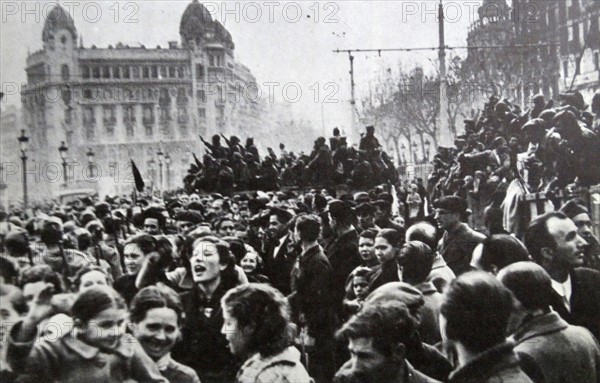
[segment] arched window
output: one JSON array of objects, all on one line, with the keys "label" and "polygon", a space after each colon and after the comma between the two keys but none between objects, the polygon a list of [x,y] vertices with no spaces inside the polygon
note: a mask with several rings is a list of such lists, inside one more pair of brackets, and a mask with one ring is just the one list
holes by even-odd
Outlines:
[{"label": "arched window", "polygon": [[66,81],[70,79],[70,73],[68,65],[64,64],[63,64],[61,68],[61,76],[63,81]]}]

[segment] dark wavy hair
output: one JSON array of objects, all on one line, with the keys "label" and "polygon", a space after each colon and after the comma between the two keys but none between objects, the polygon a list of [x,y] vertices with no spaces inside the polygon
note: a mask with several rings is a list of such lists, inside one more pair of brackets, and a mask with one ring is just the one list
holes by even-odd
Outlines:
[{"label": "dark wavy hair", "polygon": [[382,229],[377,235],[376,237],[381,237],[385,239],[391,246],[400,249],[404,242],[404,240],[401,234],[397,230],[393,229]]},{"label": "dark wavy hair", "polygon": [[105,269],[100,266],[94,265],[86,265],[78,270],[74,276],[71,281],[71,286],[75,291],[79,291],[81,280],[84,275],[93,271],[97,271],[105,275],[108,285],[112,286],[113,282],[114,282],[111,274],[106,271]]},{"label": "dark wavy hair", "polygon": [[71,308],[71,314],[74,318],[86,323],[88,322],[101,312],[110,308],[126,309],[126,305],[124,299],[116,291],[109,287],[93,287],[78,294]]},{"label": "dark wavy hair", "polygon": [[195,239],[192,245],[192,252],[188,254],[190,258],[193,254],[194,249],[202,243],[208,243],[214,246],[219,257],[219,264],[227,266],[221,273],[221,278],[222,282],[226,288],[230,288],[236,285],[238,280],[237,272],[235,269],[235,258],[231,251],[228,243],[219,238],[212,236],[206,236]]},{"label": "dark wavy hair", "polygon": [[257,352],[264,358],[280,353],[292,344],[292,334],[290,330],[290,309],[286,299],[278,290],[266,284],[249,283],[251,284],[242,285],[228,291],[222,299],[221,304],[223,310],[236,319],[238,326],[245,327],[251,326],[252,330],[247,343],[248,351]]},{"label": "dark wavy hair", "polygon": [[301,241],[312,242],[318,239],[321,229],[321,221],[319,217],[313,214],[302,214],[297,217],[295,222]]}]

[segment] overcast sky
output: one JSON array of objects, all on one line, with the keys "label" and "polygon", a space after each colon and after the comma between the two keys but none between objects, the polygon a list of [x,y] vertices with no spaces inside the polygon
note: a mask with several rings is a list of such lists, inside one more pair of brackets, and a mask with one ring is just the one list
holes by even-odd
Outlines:
[{"label": "overcast sky", "polygon": [[[296,88],[303,92],[293,107],[297,117],[310,118],[318,128],[321,124],[321,104],[326,96],[335,103],[327,103],[323,106],[326,127],[346,124],[350,94],[348,54],[334,54],[333,49],[366,48],[404,48],[438,46],[438,24],[435,15],[437,0],[401,1],[344,1],[332,2],[311,0],[291,2],[266,1],[246,2],[223,1],[203,2],[214,18],[220,20],[231,33],[236,46],[235,57],[250,69],[256,77],[265,98],[268,93],[268,82],[277,82],[273,93],[276,100],[284,99],[283,87],[287,84],[287,100],[296,98]],[[179,40],[179,25],[182,14],[190,1],[75,1],[59,1],[62,6],[71,11],[79,36],[83,36],[84,46],[106,47],[120,42],[131,45],[143,44],[149,48],[158,46],[167,47],[167,41]],[[27,54],[42,48],[41,36],[45,18],[55,1],[19,1],[1,0],[1,60],[0,75],[5,94],[9,83],[23,83],[26,79],[24,68]],[[368,83],[380,68],[396,68],[399,60],[409,66],[416,62],[433,69],[432,61],[436,58],[437,52],[413,52],[409,53],[356,54],[355,73],[358,96],[368,93]],[[450,46],[465,46],[468,27],[474,20],[479,0],[444,0],[447,15],[446,30],[446,43]],[[5,103],[20,105],[20,95],[7,95]]]}]

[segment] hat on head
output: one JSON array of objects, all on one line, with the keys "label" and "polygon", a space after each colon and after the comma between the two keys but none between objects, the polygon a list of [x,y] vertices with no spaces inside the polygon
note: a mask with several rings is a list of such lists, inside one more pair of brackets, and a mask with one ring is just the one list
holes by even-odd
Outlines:
[{"label": "hat on head", "polygon": [[98,217],[102,217],[110,214],[111,208],[108,202],[101,202],[94,205],[94,211],[96,216]]},{"label": "hat on head", "polygon": [[450,212],[455,213],[463,214],[467,210],[467,206],[466,202],[463,198],[455,196],[446,196],[440,198],[434,202],[434,207],[438,209],[442,209]]},{"label": "hat on head", "polygon": [[44,225],[49,224],[54,224],[59,225],[59,226],[62,230],[63,226],[63,222],[59,217],[53,216],[49,216],[44,219]]},{"label": "hat on head", "polygon": [[422,293],[414,287],[404,282],[390,282],[383,285],[374,290],[367,298],[364,305],[374,304],[378,304],[389,301],[394,301],[402,303],[406,305],[412,315],[418,317],[419,311],[424,304],[424,299]]},{"label": "hat on head", "polygon": [[537,104],[538,103],[545,103],[545,98],[543,94],[539,93],[531,97],[531,101]]},{"label": "hat on head", "polygon": [[369,202],[370,200],[370,198],[367,192],[359,192],[354,195],[354,200],[359,204],[361,204],[365,202]]},{"label": "hat on head", "polygon": [[564,205],[560,208],[560,211],[566,215],[571,219],[581,214],[589,214],[589,213],[586,207],[579,204],[574,200],[570,200]]},{"label": "hat on head", "polygon": [[522,131],[526,131],[530,130],[534,131],[545,130],[545,125],[544,127],[545,122],[543,119],[539,118],[535,118],[527,122],[521,129]]},{"label": "hat on head", "polygon": [[14,230],[6,234],[5,240],[5,246],[10,249],[14,249],[21,252],[28,250],[29,243],[27,235],[27,231],[23,230]]},{"label": "hat on head", "polygon": [[580,91],[562,93],[558,96],[562,102],[562,105],[569,105],[574,107],[578,110],[583,111],[581,110],[585,110],[589,107],[585,102],[583,96]]},{"label": "hat on head", "polygon": [[97,220],[92,220],[85,225],[85,229],[91,232],[91,231],[100,229],[104,229],[104,226],[101,221]]},{"label": "hat on head", "polygon": [[198,212],[194,210],[187,210],[183,211],[180,211],[175,214],[173,219],[176,221],[185,222],[189,222],[193,224],[197,224],[202,223],[203,219],[202,215]]},{"label": "hat on head", "polygon": [[390,193],[385,192],[381,192],[377,197],[378,200],[382,200],[387,202],[391,204],[393,204],[393,198]]},{"label": "hat on head", "polygon": [[371,204],[367,202],[364,202],[360,204],[355,208],[356,215],[373,215],[376,211],[375,207]]}]

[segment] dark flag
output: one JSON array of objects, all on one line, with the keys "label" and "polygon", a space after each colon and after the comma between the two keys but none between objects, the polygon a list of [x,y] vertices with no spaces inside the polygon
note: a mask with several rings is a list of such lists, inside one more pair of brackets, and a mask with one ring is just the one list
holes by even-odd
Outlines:
[{"label": "dark flag", "polygon": [[132,167],[132,171],[134,179],[136,190],[139,192],[143,192],[145,187],[145,185],[142,177],[134,161],[132,159],[131,161]]}]

